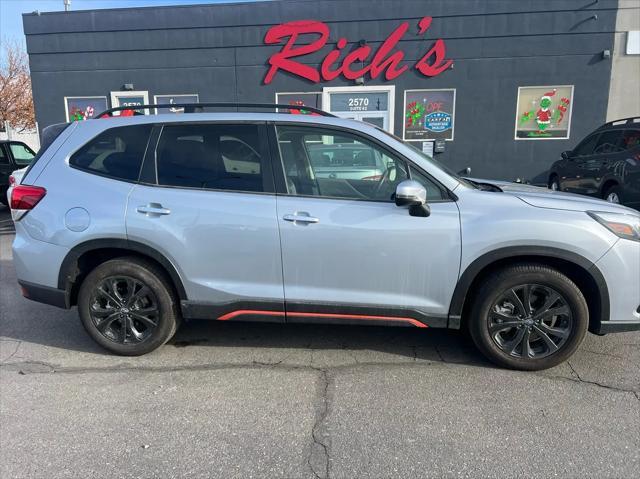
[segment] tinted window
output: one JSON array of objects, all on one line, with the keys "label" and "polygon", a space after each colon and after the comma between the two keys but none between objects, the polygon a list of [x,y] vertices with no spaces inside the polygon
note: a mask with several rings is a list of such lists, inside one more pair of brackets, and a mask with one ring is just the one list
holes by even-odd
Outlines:
[{"label": "tinted window", "polygon": [[623,150],[630,150],[640,146],[640,130],[628,129],[629,130],[624,130],[623,134],[620,139],[618,143],[619,147]]},{"label": "tinted window", "polygon": [[23,144],[19,143],[10,143],[10,147],[15,163],[20,166],[24,166],[29,165],[35,156],[35,153],[27,146]]},{"label": "tinted window", "polygon": [[200,124],[198,125],[170,125],[163,128],[157,151],[157,171],[159,184],[169,186],[257,192],[264,191],[262,169],[263,157],[260,146],[258,125],[234,125]]},{"label": "tinted window", "polygon": [[573,152],[573,156],[584,156],[592,154],[598,140],[599,134],[593,134],[584,140],[575,148]]},{"label": "tinted window", "polygon": [[0,144],[0,164],[9,164],[9,160],[8,157],[5,152],[4,149],[3,145]]},{"label": "tinted window", "polygon": [[384,201],[393,201],[396,185],[409,177],[406,164],[401,160],[390,155],[384,150],[362,138],[346,133],[316,128],[278,126],[277,131],[279,148],[286,177],[289,194]]},{"label": "tinted window", "polygon": [[619,140],[621,136],[622,132],[621,130],[609,130],[611,131],[606,131],[601,134],[595,147],[594,152],[596,154],[601,154],[622,151],[622,150],[618,145]]},{"label": "tinted window", "polygon": [[134,126],[119,127],[106,130],[73,154],[70,160],[70,164],[76,167],[112,177],[132,181],[138,179],[141,164],[146,150],[148,138],[153,125],[138,125]]}]

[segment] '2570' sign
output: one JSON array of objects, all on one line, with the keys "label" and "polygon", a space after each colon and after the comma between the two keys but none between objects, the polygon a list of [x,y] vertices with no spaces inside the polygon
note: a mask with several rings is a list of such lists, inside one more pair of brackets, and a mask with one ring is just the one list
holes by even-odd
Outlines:
[{"label": "'2570' sign", "polygon": [[[409,22],[404,22],[395,29],[373,54],[371,46],[363,45],[349,53],[340,62],[340,57],[348,43],[346,38],[340,38],[337,43],[337,47],[328,53],[322,61],[319,71],[311,66],[300,63],[294,59],[323,49],[327,42],[330,34],[329,28],[325,23],[312,20],[304,20],[280,24],[269,29],[264,40],[266,44],[277,44],[287,40],[282,49],[269,58],[270,67],[264,79],[264,84],[269,84],[279,69],[309,80],[313,82],[330,81],[342,75],[347,79],[353,80],[368,74],[372,78],[376,78],[383,73],[387,80],[392,80],[405,72],[409,67],[401,64],[405,57],[405,53],[395,48],[409,29]],[[437,39],[431,48],[415,63],[414,68],[422,74],[429,77],[438,75],[450,67],[453,61],[445,58],[446,48],[443,39]],[[432,17],[423,17],[418,23],[418,35],[423,35],[432,24]],[[298,36],[309,34],[320,35],[317,39],[308,43],[297,44]]]}]

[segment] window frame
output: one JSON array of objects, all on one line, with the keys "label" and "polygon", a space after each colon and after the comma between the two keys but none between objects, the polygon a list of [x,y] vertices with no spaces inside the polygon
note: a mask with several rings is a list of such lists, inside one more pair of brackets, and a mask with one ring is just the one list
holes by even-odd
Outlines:
[{"label": "window frame", "polygon": [[[70,168],[86,173],[106,178],[133,184],[138,184],[139,182],[145,158],[148,152],[151,138],[153,133],[153,125],[148,123],[140,123],[138,124],[123,126],[113,126],[109,128],[106,128],[98,133],[78,147],[68,155],[66,162]],[[100,136],[109,131],[115,129],[137,127],[139,126],[151,126],[148,136],[140,166],[138,172],[136,179],[128,179],[95,170],[72,164],[71,161],[72,157],[80,150]],[[33,160],[29,166],[35,163]]]},{"label": "window frame", "polygon": [[437,200],[427,200],[428,204],[456,202],[458,197],[422,168],[404,155],[391,148],[386,144],[378,139],[361,131],[340,126],[317,123],[281,121],[268,121],[268,132],[276,189],[276,195],[290,197],[350,201],[389,204],[395,205],[394,201],[360,198],[333,197],[329,196],[293,194],[288,192],[286,177],[278,144],[277,131],[278,126],[296,128],[301,127],[313,131],[313,129],[321,129],[325,131],[334,131],[338,134],[345,134],[364,139],[365,143],[370,143],[390,157],[404,162],[407,169],[409,179],[411,179],[411,170],[414,169],[431,181],[440,190],[442,198]]},{"label": "window frame", "polygon": [[[191,121],[161,122],[153,123],[154,127],[150,135],[150,142],[143,160],[138,183],[146,186],[162,188],[181,189],[206,192],[221,192],[239,194],[275,195],[275,189],[271,153],[268,142],[265,122],[254,120],[220,120],[200,121],[195,120]],[[214,188],[198,188],[194,187],[159,184],[157,172],[158,150],[164,126],[188,126],[190,125],[219,125],[223,126],[244,125],[256,125],[258,132],[258,152],[261,156],[261,167],[263,191],[251,191]]]}]

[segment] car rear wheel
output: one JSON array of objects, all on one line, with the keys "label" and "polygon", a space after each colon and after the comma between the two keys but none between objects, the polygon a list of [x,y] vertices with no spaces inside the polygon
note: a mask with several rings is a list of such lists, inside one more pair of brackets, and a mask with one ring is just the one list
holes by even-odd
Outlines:
[{"label": "car rear wheel", "polygon": [[152,263],[133,257],[126,257],[107,261],[94,269],[82,283],[78,298],[78,308],[81,321],[91,337],[107,350],[120,355],[135,356],[145,354],[166,343],[174,334],[178,326],[180,318],[176,299],[171,286],[164,273]]},{"label": "car rear wheel", "polygon": [[557,175],[556,177],[555,175],[550,178],[548,188],[554,191],[559,191],[560,189],[559,181]]},{"label": "car rear wheel", "polygon": [[608,202],[616,204],[623,204],[623,190],[619,185],[615,185],[608,188],[607,189],[602,197]]},{"label": "car rear wheel", "polygon": [[472,308],[469,325],[470,334],[475,344],[488,359],[497,364],[508,368],[524,370],[539,370],[556,366],[571,356],[581,343],[587,330],[589,319],[588,308],[584,297],[576,285],[562,273],[552,268],[537,264],[523,264],[503,269],[486,278],[476,296]]}]

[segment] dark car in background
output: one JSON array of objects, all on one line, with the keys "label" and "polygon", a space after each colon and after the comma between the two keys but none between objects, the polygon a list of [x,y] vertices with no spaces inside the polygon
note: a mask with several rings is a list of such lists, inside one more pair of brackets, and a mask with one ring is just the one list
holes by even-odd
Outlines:
[{"label": "dark car in background", "polygon": [[7,203],[6,193],[9,186],[9,177],[13,171],[23,168],[29,165],[35,156],[35,152],[30,147],[24,143],[19,141],[3,140],[0,143],[0,203],[5,204]]},{"label": "dark car in background", "polygon": [[606,123],[584,139],[572,150],[563,152],[562,158],[554,163],[550,170],[548,184],[550,189],[598,197],[613,203],[617,203],[640,209],[640,116]]}]

